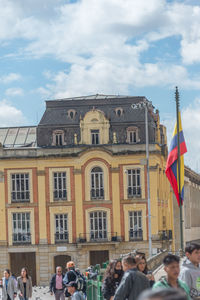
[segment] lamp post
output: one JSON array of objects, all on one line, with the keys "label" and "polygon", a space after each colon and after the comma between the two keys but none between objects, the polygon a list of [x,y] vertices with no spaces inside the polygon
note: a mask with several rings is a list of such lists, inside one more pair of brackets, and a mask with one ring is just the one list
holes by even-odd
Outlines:
[{"label": "lamp post", "polygon": [[143,101],[135,104],[132,104],[131,107],[133,109],[140,109],[144,108],[145,112],[145,128],[146,146],[146,157],[147,175],[147,190],[148,208],[148,229],[149,247],[149,257],[152,257],[152,246],[151,227],[151,211],[150,192],[150,188],[149,169],[149,142],[148,123],[148,107],[153,105],[153,104],[145,99]]}]

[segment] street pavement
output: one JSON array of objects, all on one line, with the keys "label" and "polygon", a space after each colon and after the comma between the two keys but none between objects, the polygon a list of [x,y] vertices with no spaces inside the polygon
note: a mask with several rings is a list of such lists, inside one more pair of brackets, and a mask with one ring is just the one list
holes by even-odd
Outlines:
[{"label": "street pavement", "polygon": [[[53,300],[55,299],[53,295],[50,295],[49,288],[48,286],[46,287],[39,286],[35,287],[34,285],[33,290],[32,300]],[[155,270],[154,275],[156,281],[160,279],[161,277],[165,275],[165,272],[163,268],[163,265],[162,265],[157,269]],[[2,299],[2,295],[1,292],[2,292],[0,288],[0,299]]]}]

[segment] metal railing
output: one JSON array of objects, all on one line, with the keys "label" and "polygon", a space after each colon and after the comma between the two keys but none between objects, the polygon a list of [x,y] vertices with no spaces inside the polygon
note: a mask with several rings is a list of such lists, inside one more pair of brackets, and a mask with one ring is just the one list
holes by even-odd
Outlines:
[{"label": "metal railing", "polygon": [[64,232],[66,233],[55,233],[55,243],[68,243],[69,241],[69,236],[68,232]]},{"label": "metal railing", "polygon": [[127,192],[128,198],[141,197],[141,187],[128,187]]},{"label": "metal railing", "polygon": [[130,241],[134,241],[143,240],[143,230],[141,229],[137,230],[130,230],[129,233],[129,239]]},{"label": "metal railing", "polygon": [[54,190],[53,194],[54,196],[54,201],[57,201],[62,200],[60,201],[64,200],[63,201],[67,200],[67,190]]},{"label": "metal railing", "polygon": [[13,233],[12,238],[13,236],[13,244],[31,244],[31,233]]},{"label": "metal railing", "polygon": [[111,232],[104,231],[100,232],[96,232],[84,233],[79,234],[79,238],[77,240],[78,243],[95,242],[99,243],[102,242],[118,242],[122,240],[120,236],[117,235],[117,232]]},{"label": "metal railing", "polygon": [[98,189],[91,189],[90,193],[92,201],[93,200],[104,199],[104,189],[102,188]]},{"label": "metal railing", "polygon": [[12,203],[19,202],[30,202],[30,192],[28,191],[18,191],[14,192],[11,192],[11,201]]}]

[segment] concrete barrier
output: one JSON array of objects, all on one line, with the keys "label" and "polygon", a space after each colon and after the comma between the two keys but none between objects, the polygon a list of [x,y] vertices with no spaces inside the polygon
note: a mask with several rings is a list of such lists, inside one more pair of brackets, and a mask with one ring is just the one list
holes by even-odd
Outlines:
[{"label": "concrete barrier", "polygon": [[163,260],[166,255],[168,254],[168,250],[163,250],[163,251],[152,257],[147,259],[147,265],[149,270],[153,271],[159,267],[161,265],[162,265]]}]

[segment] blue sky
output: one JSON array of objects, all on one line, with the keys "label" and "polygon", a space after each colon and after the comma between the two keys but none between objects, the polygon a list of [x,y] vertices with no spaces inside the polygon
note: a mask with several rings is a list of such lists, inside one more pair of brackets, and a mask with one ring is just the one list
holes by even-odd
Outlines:
[{"label": "blue sky", "polygon": [[175,86],[179,87],[181,103],[182,120],[188,152],[185,156],[186,164],[200,172],[200,141],[199,137],[200,117],[200,2],[195,0],[176,1],[158,0],[85,0],[80,1],[58,0],[0,0],[0,126],[36,125],[45,110],[45,100],[76,96],[98,94],[145,95],[160,112],[161,121],[167,126],[170,140],[175,119],[175,105],[174,96]]}]

